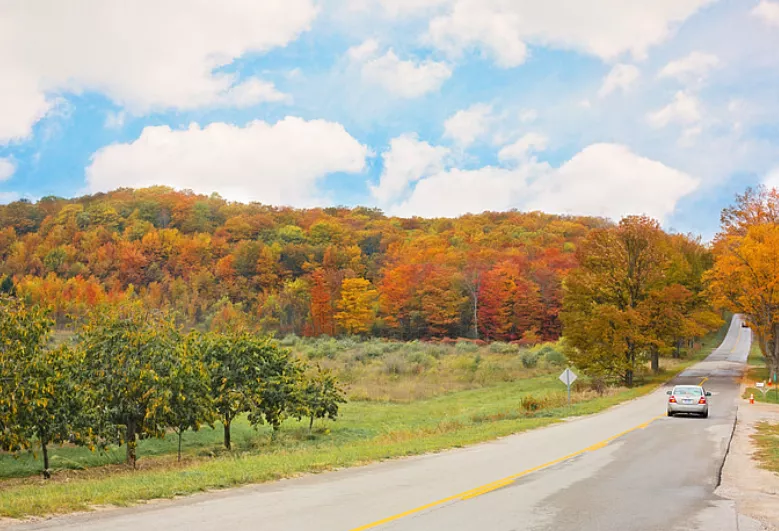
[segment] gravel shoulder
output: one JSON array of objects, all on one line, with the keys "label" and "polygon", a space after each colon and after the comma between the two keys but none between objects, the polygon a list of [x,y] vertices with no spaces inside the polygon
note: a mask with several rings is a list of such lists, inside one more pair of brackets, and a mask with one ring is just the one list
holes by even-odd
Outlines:
[{"label": "gravel shoulder", "polygon": [[779,531],[779,475],[761,468],[753,458],[755,447],[751,437],[756,433],[754,425],[763,421],[779,423],[779,406],[761,403],[751,405],[744,401],[739,407],[736,426],[728,455],[723,467],[721,484],[717,491],[717,495],[733,500],[739,515],[758,522],[762,525],[762,530]]}]

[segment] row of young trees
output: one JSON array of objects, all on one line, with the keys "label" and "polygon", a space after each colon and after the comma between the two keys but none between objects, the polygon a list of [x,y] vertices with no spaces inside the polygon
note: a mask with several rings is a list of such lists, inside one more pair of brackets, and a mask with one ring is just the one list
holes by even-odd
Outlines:
[{"label": "row of young trees", "polygon": [[370,334],[403,339],[462,336],[506,340],[521,339],[525,333],[555,340],[560,334],[561,281],[576,264],[574,250],[590,229],[610,224],[603,219],[514,212],[469,215],[454,219],[393,218],[367,208],[295,209],[229,202],[219,198],[157,187],[137,190],[126,189],[68,200],[49,196],[33,204],[22,201],[0,207],[0,276],[12,277],[21,297],[52,308],[52,316],[61,324],[86,315],[95,303],[140,300],[146,307],[174,313],[182,325],[204,329],[230,328],[235,321],[266,333],[308,335]]},{"label": "row of young trees", "polygon": [[45,477],[49,477],[49,445],[67,442],[89,446],[126,445],[127,463],[135,468],[137,439],[148,437],[162,437],[171,430],[179,436],[179,460],[183,433],[219,421],[224,427],[224,447],[231,449],[230,425],[239,415],[246,414],[251,425],[266,423],[276,432],[285,418],[308,419],[310,430],[316,417],[335,419],[344,395],[332,373],[308,367],[270,339],[239,331],[184,334],[166,315],[135,304],[99,307],[91,313],[73,345],[51,346],[52,321],[45,310],[9,296],[0,296],[0,449],[16,452],[39,446],[43,459]]},{"label": "row of young trees", "polygon": [[579,266],[566,280],[562,318],[569,359],[578,367],[595,377],[620,379],[630,387],[639,366],[651,360],[652,369],[658,372],[660,354],[677,355],[683,343],[717,329],[723,321],[711,308],[705,292],[703,277],[712,264],[712,254],[694,238],[664,233],[657,222],[648,217],[626,217],[616,226],[593,230],[584,240],[577,251]]}]

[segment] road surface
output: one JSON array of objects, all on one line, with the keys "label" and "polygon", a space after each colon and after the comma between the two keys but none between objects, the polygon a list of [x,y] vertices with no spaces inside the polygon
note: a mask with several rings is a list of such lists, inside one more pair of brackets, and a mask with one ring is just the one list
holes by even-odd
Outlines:
[{"label": "road surface", "polygon": [[[41,523],[16,526],[12,530],[49,529],[91,531],[203,531],[215,529],[293,531],[368,531],[488,530],[493,531],[536,530],[576,531],[677,530],[737,530],[739,526],[733,503],[714,494],[733,429],[737,408],[740,375],[750,348],[751,333],[736,316],[722,345],[709,358],[681,374],[674,383],[703,383],[712,394],[709,419],[665,417],[665,389],[598,414],[460,450],[388,462],[358,468],[125,509],[60,518]],[[742,519],[740,529],[761,529]]]}]

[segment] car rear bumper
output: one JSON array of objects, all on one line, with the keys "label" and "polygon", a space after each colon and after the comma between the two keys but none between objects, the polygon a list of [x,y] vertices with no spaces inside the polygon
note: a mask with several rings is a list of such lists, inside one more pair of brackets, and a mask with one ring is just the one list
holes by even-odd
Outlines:
[{"label": "car rear bumper", "polygon": [[700,415],[708,413],[708,404],[680,404],[668,403],[668,411],[671,413],[681,413],[698,414]]}]

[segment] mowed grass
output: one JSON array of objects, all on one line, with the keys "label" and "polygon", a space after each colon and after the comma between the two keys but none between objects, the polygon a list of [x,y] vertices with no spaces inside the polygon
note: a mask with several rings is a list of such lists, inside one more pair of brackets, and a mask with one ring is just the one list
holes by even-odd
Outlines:
[{"label": "mowed grass", "polygon": [[[139,443],[140,470],[132,471],[119,464],[124,460],[124,448],[115,448],[104,454],[91,452],[82,448],[57,448],[52,451],[52,467],[57,471],[52,481],[39,480],[40,461],[29,453],[18,458],[0,454],[0,474],[8,479],[0,482],[0,516],[21,517],[87,510],[96,506],[113,505],[122,506],[157,498],[164,498],[358,465],[391,458],[434,452],[476,443],[551,424],[563,418],[594,413],[651,391],[664,381],[706,356],[720,342],[722,334],[711,334],[692,357],[681,360],[662,359],[664,372],[656,376],[643,376],[640,385],[631,389],[611,388],[601,397],[588,388],[586,377],[581,378],[573,394],[574,405],[567,406],[564,386],[556,378],[561,369],[552,366],[527,368],[527,377],[510,382],[465,382],[478,387],[410,401],[402,393],[382,399],[353,401],[343,406],[337,422],[318,422],[310,435],[306,424],[288,420],[274,438],[267,427],[251,428],[243,417],[233,424],[233,452],[221,449],[222,429],[220,425],[185,434],[185,455],[182,464],[175,461],[176,437],[169,436],[162,440],[144,440]],[[462,367],[456,378],[461,386],[463,375],[494,372],[484,367],[484,356],[477,364],[475,352],[469,366],[459,362]],[[407,373],[390,375],[400,384],[419,373],[412,370]]]},{"label": "mowed grass", "polygon": [[756,432],[752,437],[756,447],[755,458],[764,469],[779,473],[779,424],[775,423],[761,422],[756,425]]}]

